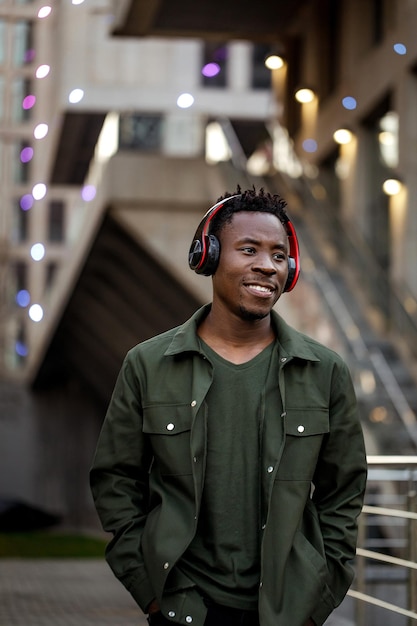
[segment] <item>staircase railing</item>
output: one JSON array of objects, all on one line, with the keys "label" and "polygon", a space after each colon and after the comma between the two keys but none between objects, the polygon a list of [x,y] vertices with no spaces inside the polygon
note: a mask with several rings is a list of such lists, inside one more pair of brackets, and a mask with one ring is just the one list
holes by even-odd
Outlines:
[{"label": "staircase railing", "polygon": [[[362,513],[359,519],[359,538],[358,542],[356,576],[354,584],[348,595],[356,600],[355,611],[355,622],[357,626],[369,626],[380,622],[372,617],[370,606],[397,615],[395,623],[400,625],[400,616],[407,620],[403,622],[409,626],[417,624],[417,456],[368,456],[369,469],[367,493]],[[385,591],[385,599],[378,597],[381,593],[370,593],[367,588],[372,586],[372,578],[377,578],[380,587],[400,582],[403,587],[402,597],[405,606],[387,600]],[[389,593],[389,600],[395,599],[395,593]],[[387,566],[381,571],[377,571],[381,565]],[[375,528],[379,530],[375,538]]]}]

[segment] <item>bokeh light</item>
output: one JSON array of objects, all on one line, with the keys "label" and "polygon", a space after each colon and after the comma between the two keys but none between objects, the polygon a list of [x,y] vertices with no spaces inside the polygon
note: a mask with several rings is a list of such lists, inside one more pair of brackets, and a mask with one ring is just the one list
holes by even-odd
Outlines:
[{"label": "bokeh light", "polygon": [[49,74],[50,70],[50,66],[46,64],[43,64],[38,67],[35,73],[36,77],[40,79],[44,78]]},{"label": "bokeh light", "polygon": [[211,62],[203,66],[202,71],[201,71],[204,76],[209,78],[217,75],[220,73],[221,69],[218,63]]},{"label": "bokeh light", "polygon": [[333,137],[336,142],[341,145],[347,144],[351,141],[353,136],[351,131],[347,129],[341,128],[339,129],[338,129],[334,132]]},{"label": "bokeh light", "polygon": [[33,260],[38,261],[42,260],[44,258],[45,254],[45,248],[43,244],[41,243],[37,243],[32,245],[30,252],[30,254]]},{"label": "bokeh light", "polygon": [[80,89],[81,88],[76,88],[71,91],[68,97],[69,102],[72,103],[77,103],[81,101],[83,99],[84,95],[84,90]]},{"label": "bokeh light", "polygon": [[34,137],[37,139],[41,139],[45,137],[48,133],[48,125],[45,123],[40,123],[35,127],[34,132]]},{"label": "bokeh light", "polygon": [[309,138],[304,140],[302,145],[304,150],[307,152],[312,153],[317,151],[317,142],[313,139]]},{"label": "bokeh light", "polygon": [[18,291],[15,298],[16,302],[20,307],[25,308],[29,305],[30,301],[30,294],[27,290],[23,289],[19,291]]},{"label": "bokeh light", "polygon": [[36,101],[36,96],[32,94],[30,94],[25,97],[22,102],[22,107],[24,110],[28,110],[30,109],[35,105]]},{"label": "bokeh light", "polygon": [[29,146],[26,146],[21,150],[20,155],[20,159],[22,163],[28,163],[33,158],[34,152],[33,148]]},{"label": "bokeh light", "polygon": [[357,102],[355,98],[350,96],[347,96],[342,99],[342,104],[345,109],[352,110],[356,109],[357,105]]},{"label": "bokeh light", "polygon": [[187,93],[183,93],[178,97],[177,102],[178,107],[183,108],[188,108],[192,106],[194,102],[194,98],[191,94]]},{"label": "bokeh light", "polygon": [[31,63],[35,58],[36,54],[34,49],[32,48],[25,50],[24,59],[25,63]]},{"label": "bokeh light", "polygon": [[16,341],[15,348],[16,353],[21,357],[26,357],[28,354],[28,348],[26,344],[24,342],[20,341]]},{"label": "bokeh light", "polygon": [[44,198],[47,192],[47,188],[45,184],[43,183],[38,183],[36,184],[35,184],[32,190],[32,195],[35,200],[40,200]]},{"label": "bokeh light", "polygon": [[407,49],[405,45],[401,43],[398,43],[394,44],[393,48],[396,53],[400,55],[404,55],[407,53]]},{"label": "bokeh light", "polygon": [[41,19],[45,18],[49,16],[52,10],[51,6],[47,5],[41,7],[38,12],[38,18]]},{"label": "bokeh light", "polygon": [[29,316],[32,321],[37,322],[41,321],[43,317],[43,311],[42,307],[38,304],[34,304],[30,307],[29,312]]},{"label": "bokeh light", "polygon": [[34,201],[33,196],[30,194],[25,194],[21,197],[20,202],[20,206],[22,210],[26,211],[31,209],[33,205]]},{"label": "bokeh light", "polygon": [[91,201],[95,198],[96,194],[96,187],[93,185],[86,185],[82,188],[81,195],[82,199],[87,202]]},{"label": "bokeh light", "polygon": [[271,54],[266,58],[265,62],[265,66],[270,70],[276,70],[282,68],[284,65],[284,59],[280,56],[276,54]]}]

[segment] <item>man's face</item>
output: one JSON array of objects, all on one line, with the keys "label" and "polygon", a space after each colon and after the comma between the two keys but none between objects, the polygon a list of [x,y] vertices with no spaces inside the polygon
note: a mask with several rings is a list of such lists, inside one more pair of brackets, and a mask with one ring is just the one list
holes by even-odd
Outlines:
[{"label": "man's face", "polygon": [[213,302],[222,309],[224,314],[232,313],[245,320],[258,320],[267,317],[283,291],[288,275],[288,238],[285,228],[276,216],[270,213],[243,211],[234,214],[231,222],[226,224],[219,234],[221,249],[218,267],[213,277]]}]

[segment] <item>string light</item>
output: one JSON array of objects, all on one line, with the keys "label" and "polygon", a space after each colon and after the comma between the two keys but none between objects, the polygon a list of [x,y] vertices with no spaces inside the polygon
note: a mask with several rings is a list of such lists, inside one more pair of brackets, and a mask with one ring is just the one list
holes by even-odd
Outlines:
[{"label": "string light", "polygon": [[396,195],[401,192],[402,186],[402,182],[397,179],[388,179],[384,181],[382,188],[385,194],[391,196]]},{"label": "string light", "polygon": [[40,322],[42,319],[44,314],[43,309],[39,304],[33,304],[29,309],[29,316],[32,321],[36,322]]},{"label": "string light", "polygon": [[47,124],[45,123],[40,123],[35,127],[33,135],[34,134],[35,139],[41,139],[45,137],[48,133],[49,128]]},{"label": "string light", "polygon": [[270,54],[265,60],[265,66],[270,70],[274,70],[281,69],[284,65],[284,59],[280,56],[276,54]]},{"label": "string light", "polygon": [[315,95],[313,90],[309,88],[301,88],[296,91],[295,96],[296,100],[301,103],[306,104],[312,102],[314,99]]},{"label": "string light", "polygon": [[187,93],[183,93],[178,97],[177,102],[177,106],[181,108],[188,108],[192,106],[194,102],[194,98],[191,94]]},{"label": "string light", "polygon": [[45,184],[43,183],[38,183],[36,184],[35,184],[32,190],[32,195],[35,200],[40,200],[44,198],[47,192],[47,188]]},{"label": "string light", "polygon": [[83,99],[84,95],[84,90],[79,88],[76,88],[71,91],[68,97],[69,102],[74,104],[79,102]]},{"label": "string light", "polygon": [[335,142],[341,145],[348,144],[352,139],[353,135],[351,131],[347,129],[342,128],[335,131],[333,135]]},{"label": "string light", "polygon": [[50,67],[48,64],[42,64],[44,65],[40,65],[36,70],[35,74],[37,78],[41,79],[46,77],[49,73],[51,68]]},{"label": "string light", "polygon": [[38,12],[38,18],[41,19],[45,18],[49,16],[52,10],[51,6],[47,5],[41,7]]}]

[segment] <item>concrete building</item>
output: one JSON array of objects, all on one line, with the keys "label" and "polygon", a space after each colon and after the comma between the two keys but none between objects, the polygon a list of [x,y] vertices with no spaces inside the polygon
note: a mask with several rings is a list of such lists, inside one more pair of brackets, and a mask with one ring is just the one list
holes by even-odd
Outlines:
[{"label": "concrete building", "polygon": [[[340,349],[353,366],[370,452],[416,451],[417,443],[415,376],[417,353],[417,245],[416,183],[417,7],[411,0],[304,0],[249,3],[136,0],[67,0],[22,2],[0,1],[0,180],[2,199],[0,218],[0,459],[0,495],[23,499],[58,513],[67,524],[80,526],[96,524],[86,478],[98,431],[124,352],[135,343],[183,320],[197,306],[210,298],[210,283],[188,271],[186,253],[198,219],[222,192],[254,184],[281,191],[288,200],[303,244],[303,276],[299,292],[283,303],[284,312],[301,328]],[[264,58],[273,52],[283,60],[273,70],[265,69]],[[307,90],[303,104],[294,99],[300,86]]]}]

